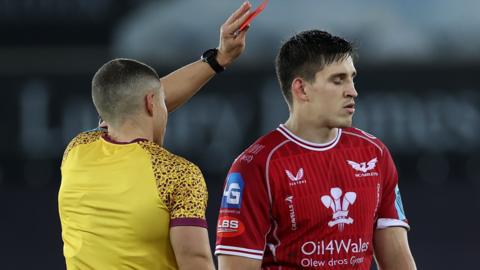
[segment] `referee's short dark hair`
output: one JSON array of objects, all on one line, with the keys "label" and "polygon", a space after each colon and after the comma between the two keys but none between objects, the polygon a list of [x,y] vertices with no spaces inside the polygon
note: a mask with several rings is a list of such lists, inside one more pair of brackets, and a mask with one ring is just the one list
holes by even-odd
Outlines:
[{"label": "referee's short dark hair", "polygon": [[136,60],[120,58],[112,60],[104,64],[95,74],[92,81],[92,98],[97,111],[101,118],[111,125],[118,125],[130,116],[135,114],[141,110],[144,103],[144,97],[147,92],[153,90],[158,90],[161,88],[160,79],[156,71],[151,67]]}]

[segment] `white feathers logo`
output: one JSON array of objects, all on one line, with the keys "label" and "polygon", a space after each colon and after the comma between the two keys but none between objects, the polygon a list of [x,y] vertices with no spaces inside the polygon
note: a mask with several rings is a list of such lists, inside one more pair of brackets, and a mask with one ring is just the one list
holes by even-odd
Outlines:
[{"label": "white feathers logo", "polygon": [[[349,206],[353,204],[356,200],[357,196],[355,192],[347,192],[343,195],[343,192],[340,188],[336,187],[335,188],[331,188],[330,193],[331,196],[327,195],[322,196],[321,200],[325,207],[332,209],[333,214],[332,216],[332,220],[328,222],[328,226],[332,227],[339,224],[339,230],[343,232],[344,224],[352,224],[354,220],[348,216],[348,210]],[[342,194],[343,198],[342,200]]]}]

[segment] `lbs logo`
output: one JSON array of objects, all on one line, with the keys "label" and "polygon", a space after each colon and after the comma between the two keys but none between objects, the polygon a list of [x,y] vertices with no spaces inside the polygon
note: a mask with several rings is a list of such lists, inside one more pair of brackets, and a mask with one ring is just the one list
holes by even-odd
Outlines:
[{"label": "lbs logo", "polygon": [[234,237],[240,235],[245,231],[245,227],[241,221],[235,218],[227,216],[224,216],[219,218],[217,226],[217,235],[223,237]]},{"label": "lbs logo", "polygon": [[240,209],[241,206],[244,183],[242,176],[238,173],[230,173],[227,177],[227,181],[223,195],[221,206],[224,210],[225,208],[230,209]]}]

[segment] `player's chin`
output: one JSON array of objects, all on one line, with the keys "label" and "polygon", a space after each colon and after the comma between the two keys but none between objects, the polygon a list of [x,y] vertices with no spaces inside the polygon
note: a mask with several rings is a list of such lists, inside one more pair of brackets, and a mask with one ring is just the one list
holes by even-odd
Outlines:
[{"label": "player's chin", "polygon": [[352,120],[352,115],[345,117],[343,117],[337,121],[337,125],[335,125],[339,128],[347,128],[352,127],[353,119]]}]

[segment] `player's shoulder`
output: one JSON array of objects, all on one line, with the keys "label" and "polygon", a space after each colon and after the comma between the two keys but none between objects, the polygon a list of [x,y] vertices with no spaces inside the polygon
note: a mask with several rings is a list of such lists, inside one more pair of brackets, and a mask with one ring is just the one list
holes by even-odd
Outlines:
[{"label": "player's shoulder", "polygon": [[273,130],[268,133],[264,135],[259,138],[252,144],[248,147],[236,158],[234,163],[239,164],[265,165],[266,161],[272,153],[282,145],[286,140],[286,139],[281,133],[276,130]]},{"label": "player's shoulder", "polygon": [[372,134],[361,129],[354,127],[349,127],[351,128],[346,128],[342,129],[342,136],[344,136],[350,140],[357,143],[361,145],[372,145],[376,147],[382,152],[386,149],[385,145],[379,138]]},{"label": "player's shoulder", "polygon": [[75,136],[69,143],[66,148],[64,152],[63,159],[64,160],[70,152],[71,150],[80,145],[83,145],[91,143],[96,141],[100,139],[106,132],[105,130],[99,128],[91,130],[82,132]]},{"label": "player's shoulder", "polygon": [[155,143],[150,141],[143,141],[138,144],[150,154],[153,165],[156,168],[160,168],[165,173],[178,175],[196,173],[196,174],[200,173],[199,167],[192,162],[183,157],[170,152],[170,151]]}]

